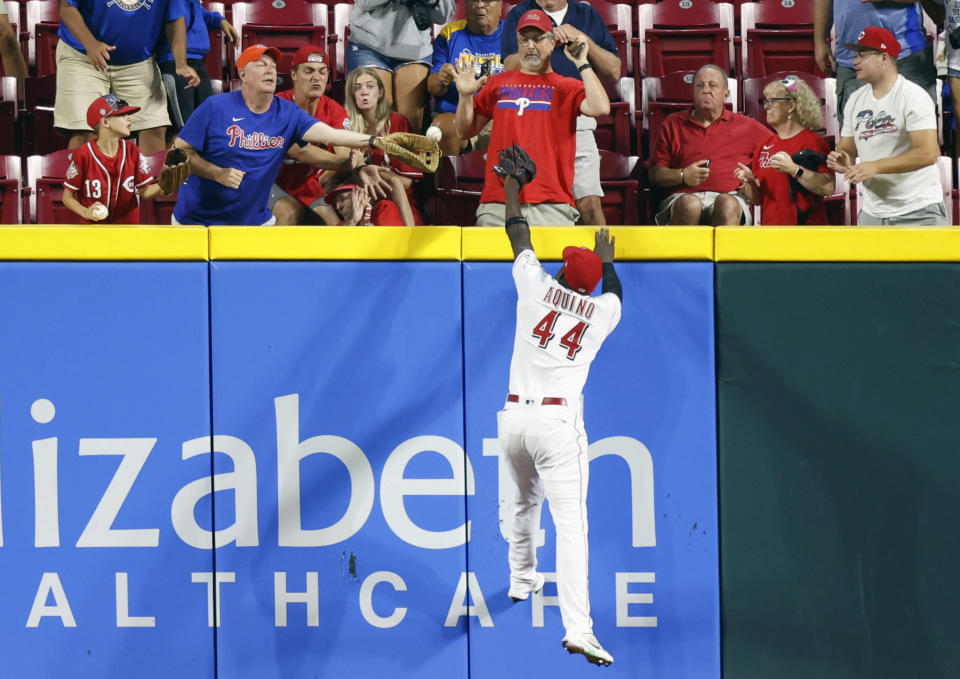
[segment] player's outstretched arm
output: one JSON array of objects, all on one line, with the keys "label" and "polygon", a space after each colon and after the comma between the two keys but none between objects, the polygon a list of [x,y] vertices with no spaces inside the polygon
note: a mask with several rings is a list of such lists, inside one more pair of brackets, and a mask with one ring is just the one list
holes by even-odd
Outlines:
[{"label": "player's outstretched arm", "polygon": [[514,176],[508,176],[504,182],[505,201],[505,213],[506,219],[505,226],[508,237],[510,241],[515,259],[524,250],[533,250],[528,223],[521,213],[519,200],[520,184]]},{"label": "player's outstretched arm", "polygon": [[603,227],[595,233],[595,246],[594,251],[602,261],[603,282],[602,293],[614,293],[622,302],[622,286],[613,265],[615,254],[615,237],[611,236],[607,227]]}]

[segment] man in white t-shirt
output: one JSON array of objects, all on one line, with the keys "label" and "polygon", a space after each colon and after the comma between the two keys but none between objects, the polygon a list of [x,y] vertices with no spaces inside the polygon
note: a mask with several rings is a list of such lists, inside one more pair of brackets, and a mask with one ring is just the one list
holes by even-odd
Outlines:
[{"label": "man in white t-shirt", "polygon": [[844,46],[855,51],[854,64],[858,79],[869,85],[853,93],[845,106],[843,127],[836,150],[828,155],[827,165],[836,172],[844,174],[851,184],[863,183],[863,200],[858,217],[858,225],[882,226],[893,225],[947,225],[947,220],[939,174],[936,165],[939,154],[936,113],[933,103],[922,88],[901,76],[896,68],[900,45],[890,30],[872,25],[861,32],[857,43]]},{"label": "man in white t-shirt", "polygon": [[[565,632],[562,644],[570,654],[581,654],[591,663],[606,667],[614,660],[594,636],[588,589],[587,494],[589,475],[588,444],[582,417],[582,391],[592,363],[605,339],[617,325],[621,316],[622,287],[613,266],[615,244],[605,226],[596,232],[594,250],[569,245],[563,252],[564,265],[555,278],[546,273],[532,248],[529,225],[520,213],[519,190],[536,175],[536,167],[517,144],[500,150],[494,172],[504,180],[506,229],[514,254],[513,277],[518,293],[516,330],[505,406],[498,416],[498,436],[508,470],[517,488],[514,504],[514,522],[509,542],[510,598],[517,602],[542,589],[545,577],[537,571],[536,540],[543,501],[547,498],[556,529],[556,569],[558,600]],[[604,291],[598,296],[589,295],[602,278]]]}]

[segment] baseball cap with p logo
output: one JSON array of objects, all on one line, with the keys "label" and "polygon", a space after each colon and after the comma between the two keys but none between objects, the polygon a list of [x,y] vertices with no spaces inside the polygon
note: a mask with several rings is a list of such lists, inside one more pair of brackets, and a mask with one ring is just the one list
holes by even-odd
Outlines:
[{"label": "baseball cap with p logo", "polygon": [[876,26],[869,26],[859,34],[857,43],[852,43],[844,44],[843,47],[857,52],[867,50],[879,51],[887,54],[897,60],[901,50],[900,44],[892,32],[885,28]]}]

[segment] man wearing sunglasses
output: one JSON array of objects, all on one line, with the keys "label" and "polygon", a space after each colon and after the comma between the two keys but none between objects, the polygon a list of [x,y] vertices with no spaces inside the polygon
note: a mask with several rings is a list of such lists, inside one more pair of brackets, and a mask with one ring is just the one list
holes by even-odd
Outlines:
[{"label": "man wearing sunglasses", "polygon": [[858,80],[867,84],[850,97],[845,110],[844,121],[836,151],[829,154],[826,164],[836,172],[844,174],[851,184],[863,183],[863,199],[857,224],[875,226],[900,225],[946,225],[947,221],[940,179],[936,164],[939,153],[936,115],[933,102],[923,94],[923,89],[898,73],[897,62],[900,46],[894,35],[885,28],[871,26],[861,32],[858,43],[844,45],[855,53],[854,62]]}]

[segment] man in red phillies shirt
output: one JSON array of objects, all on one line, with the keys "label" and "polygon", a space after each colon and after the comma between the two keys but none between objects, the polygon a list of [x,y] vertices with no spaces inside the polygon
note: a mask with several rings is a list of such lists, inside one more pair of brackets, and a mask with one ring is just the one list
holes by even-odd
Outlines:
[{"label": "man in red phillies shirt", "polygon": [[576,122],[580,114],[596,117],[609,114],[609,98],[587,57],[589,49],[585,36],[581,34],[563,52],[577,67],[583,81],[559,75],[552,70],[551,57],[557,41],[552,21],[542,10],[536,9],[523,14],[517,24],[518,50],[521,69],[475,79],[473,69],[457,70],[456,83],[460,97],[455,115],[456,132],[461,139],[469,139],[492,118],[493,124],[487,155],[485,183],[477,213],[477,226],[501,225],[505,223],[505,195],[501,181],[493,170],[499,151],[515,143],[521,143],[537,167],[536,177],[520,192],[521,212],[530,225],[573,225],[579,217],[572,190],[576,149]]},{"label": "man in red phillies shirt", "polygon": [[[300,146],[292,146],[271,190],[270,206],[278,225],[294,225],[300,223],[307,208],[313,210],[325,224],[337,224],[339,220],[332,208],[323,200],[324,190],[319,181],[321,170],[310,164],[310,159]],[[344,122],[348,117],[346,110],[341,105],[325,94],[330,73],[328,56],[322,48],[307,44],[295,53],[292,60],[292,89],[279,92],[274,96],[292,101],[309,114],[336,129],[344,129]],[[349,155],[349,148],[338,147],[332,150],[347,163]]]},{"label": "man in red phillies shirt", "polygon": [[754,119],[728,111],[723,105],[729,93],[726,73],[716,65],[704,65],[694,76],[694,106],[692,110],[681,111],[667,116],[650,160],[650,179],[653,184],[674,190],[663,202],[656,218],[658,224],[683,225],[737,225],[751,223],[747,202],[738,192],[740,181],[733,175],[739,163],[749,164],[759,144],[769,137],[769,130]]}]

